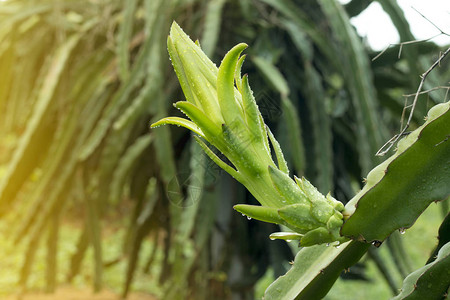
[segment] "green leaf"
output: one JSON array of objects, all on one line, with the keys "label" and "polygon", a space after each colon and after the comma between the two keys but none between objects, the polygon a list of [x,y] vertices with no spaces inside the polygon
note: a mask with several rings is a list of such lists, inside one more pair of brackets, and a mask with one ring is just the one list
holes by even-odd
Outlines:
[{"label": "green leaf", "polygon": [[[244,109],[245,119],[246,125],[247,123],[249,133],[254,137],[255,147],[262,147],[268,153],[270,153],[270,150],[268,142],[266,128],[261,114],[259,110],[248,81],[248,76],[246,75],[242,78],[241,87],[242,98]],[[263,144],[260,146],[256,144]]]},{"label": "green leaf", "polygon": [[220,35],[221,24],[222,18],[222,10],[226,0],[213,0],[208,2],[207,10],[205,13],[205,21],[204,30],[202,38],[202,48],[206,55],[211,56],[215,50],[218,39]]},{"label": "green leaf", "polygon": [[[242,66],[246,57],[246,55],[242,55],[239,59],[235,70],[235,79],[236,85],[241,94],[243,93],[242,88],[242,79],[243,81],[241,74]],[[245,77],[247,77],[246,75]]]},{"label": "green leaf", "polygon": [[[335,61],[335,54],[332,50],[329,39],[323,32],[319,30],[317,24],[315,24],[313,20],[310,19],[306,12],[305,12],[299,8],[299,5],[290,0],[279,1],[277,0],[261,0],[271,6],[276,10],[277,10],[287,18],[294,23],[306,33],[309,37],[327,57],[331,63]],[[304,53],[307,57],[309,55],[308,50]]]},{"label": "green leaf", "polygon": [[311,200],[310,201],[303,192],[291,178],[285,173],[269,165],[269,171],[270,177],[275,188],[280,195],[282,204],[286,205],[293,204],[302,203],[309,204]]},{"label": "green leaf", "polygon": [[[123,113],[114,123],[114,129],[117,130],[129,125],[144,114],[148,113],[150,106],[150,113],[153,113],[151,108],[155,109],[156,107],[151,105],[154,99],[158,98],[163,89],[168,84],[160,74],[164,74],[166,55],[163,56],[161,51],[166,41],[159,37],[163,35],[160,32],[166,28],[166,22],[157,22],[161,13],[159,8],[161,0],[146,0],[144,3],[144,9],[146,13],[145,18],[146,39],[154,41],[146,62],[147,65],[145,85],[140,90],[138,95],[126,109]],[[163,93],[167,93],[166,89]]]},{"label": "green leaf", "polygon": [[109,203],[114,204],[119,202],[123,188],[124,188],[126,179],[128,177],[131,170],[138,162],[140,157],[148,147],[152,141],[153,136],[149,134],[142,136],[135,140],[135,141],[132,145],[128,147],[126,151],[123,155],[118,163],[115,171],[113,175],[110,187],[109,199]]},{"label": "green leaf", "polygon": [[283,20],[283,26],[287,32],[290,36],[294,44],[298,50],[302,55],[304,60],[308,61],[312,61],[314,54],[313,46],[310,40],[307,36],[307,34],[303,28],[293,21],[289,20]]},{"label": "green leaf", "polygon": [[61,80],[62,74],[69,60],[73,50],[76,46],[82,37],[81,33],[71,35],[60,47],[52,57],[52,64],[44,80],[42,87],[39,91],[38,98],[34,110],[27,123],[25,131],[14,154],[5,177],[2,181],[0,187],[0,216],[8,206],[14,202],[16,194],[30,174],[36,165],[37,161],[34,153],[41,150],[42,145],[41,140],[45,140],[48,134],[46,126],[48,120],[46,118],[54,107],[52,100],[58,84]]},{"label": "green leaf", "polygon": [[87,225],[89,238],[92,245],[94,254],[93,257],[94,263],[93,268],[94,274],[93,283],[95,292],[99,292],[102,288],[103,282],[103,263],[102,238],[100,218],[100,213],[101,213],[98,201],[99,200],[94,198],[90,195],[86,194],[84,198],[87,211]]},{"label": "green leaf", "polygon": [[349,267],[358,261],[370,245],[357,242],[347,242],[338,247],[322,244],[301,249],[296,256],[293,266],[286,274],[280,277],[269,286],[265,293],[264,300],[280,300],[303,299],[307,300],[316,299],[322,299],[326,294],[340,274],[342,270]]},{"label": "green leaf", "polygon": [[162,125],[175,125],[184,127],[190,130],[204,138],[205,138],[204,134],[203,133],[199,127],[194,123],[193,122],[183,118],[175,117],[169,117],[162,119],[152,124],[151,123],[151,128],[155,128],[158,127]]},{"label": "green leaf", "polygon": [[310,164],[314,164],[317,174],[314,183],[324,193],[333,190],[333,146],[331,122],[331,116],[327,113],[325,105],[326,100],[326,94],[321,80],[320,75],[310,62],[304,62],[305,82],[305,95],[307,99],[308,112],[310,116],[313,125],[312,132],[314,140],[313,148],[314,150],[314,161]]},{"label": "green leaf", "polygon": [[373,0],[352,0],[345,5],[345,9],[350,18],[358,15],[363,11],[371,4],[372,4]]},{"label": "green leaf", "polygon": [[195,136],[194,137],[211,160],[227,172],[237,180],[241,182],[242,182],[243,179],[241,175],[233,168],[220,159],[201,139]]},{"label": "green leaf", "polygon": [[300,240],[303,236],[303,235],[298,233],[292,232],[277,232],[270,234],[269,238],[272,240],[279,239],[289,242],[293,240]]},{"label": "green leaf", "polygon": [[282,98],[282,104],[283,116],[282,116],[286,123],[289,129],[287,133],[291,150],[291,155],[296,174],[301,174],[306,168],[305,155],[305,151],[304,146],[302,140],[302,130],[300,120],[296,107],[294,106],[289,98]]},{"label": "green leaf", "polygon": [[316,229],[324,224],[312,217],[311,212],[311,205],[305,204],[293,204],[280,208],[278,212],[282,219],[285,220],[289,227],[293,227],[293,229],[297,232],[304,234],[311,230]]},{"label": "green leaf", "polygon": [[289,95],[290,91],[287,81],[281,73],[276,66],[275,66],[269,61],[261,57],[256,56],[251,58],[256,66],[263,74],[265,78],[270,84],[274,86],[277,91],[279,92],[282,97],[286,97]]},{"label": "green leaf", "polygon": [[[189,87],[188,79],[181,60],[178,54],[171,36],[169,36],[167,40],[167,46],[171,61],[174,69],[187,101],[196,105],[199,106],[202,105],[196,101],[193,95],[193,91]],[[178,26],[175,22],[172,26]],[[171,33],[173,29],[175,29],[171,28]]]},{"label": "green leaf", "polygon": [[450,278],[449,274],[450,266],[450,243],[448,243],[443,246],[439,252],[436,260],[415,271],[406,277],[403,283],[403,286],[400,293],[391,300],[396,300],[405,299],[409,300],[418,299],[443,299],[447,298],[446,295],[450,285]]},{"label": "green leaf", "polygon": [[130,54],[129,50],[131,37],[133,28],[134,15],[136,8],[138,0],[129,0],[124,3],[124,17],[122,22],[119,27],[118,34],[117,49],[116,49],[118,60],[118,68],[120,77],[122,81],[126,81],[129,76],[129,70]]},{"label": "green leaf", "polygon": [[102,116],[93,130],[79,154],[80,160],[85,160],[97,149],[108,132],[108,130],[121,111],[121,109],[128,99],[129,99],[130,95],[137,85],[141,84],[145,71],[145,62],[148,57],[152,44],[152,40],[147,40],[142,46],[130,73],[129,79],[120,86],[118,90],[110,100],[102,113]]},{"label": "green leaf", "polygon": [[278,142],[268,127],[266,127],[267,132],[270,140],[275,152],[279,169],[283,172],[289,175],[289,170],[287,164],[280,146]]},{"label": "green leaf", "polygon": [[[287,273],[276,280],[266,291],[265,299],[320,299],[324,297],[342,271],[357,262],[371,244],[353,241],[340,245],[338,249],[321,245],[304,248],[297,254],[294,265]],[[409,149],[422,150],[420,154],[421,158],[415,157],[407,158],[410,164],[401,168],[403,173],[397,175],[395,182],[392,182],[390,187],[395,189],[394,185],[402,183],[405,176],[410,179],[408,174],[411,170],[407,167],[415,164],[417,159],[421,161],[428,161],[430,156],[434,156],[437,147],[442,146],[440,151],[448,153],[441,156],[441,161],[433,165],[433,169],[437,167],[444,168],[449,165],[450,153],[449,155],[448,134],[450,130],[449,111],[450,103],[445,103],[431,109],[428,115],[428,122],[416,131],[410,134],[409,139],[400,143],[397,155],[399,159],[408,153]],[[412,191],[405,191],[409,194],[404,197],[397,197],[391,200],[391,208],[398,216],[386,210],[380,211],[372,208],[364,210],[364,216],[360,213],[359,223],[353,221],[351,228],[355,230],[355,235],[359,236],[358,226],[363,226],[364,232],[377,233],[377,230],[384,231],[384,223],[395,221],[397,217],[402,217],[406,216],[405,209],[411,215],[414,204],[399,204],[399,201],[405,202],[417,192],[419,197],[436,200],[428,189],[438,190],[437,194],[443,192],[448,196],[450,186],[448,182],[450,175],[440,174],[443,176],[436,177],[432,176],[421,185],[417,181],[407,187]],[[383,181],[387,174],[392,173],[392,166],[389,165],[389,172],[380,179],[376,174],[372,175],[379,179],[379,183],[376,179],[372,184],[368,185],[346,205],[347,213],[351,213],[356,202],[365,194],[369,195]],[[434,148],[432,152],[427,149],[414,149],[422,140],[426,140],[435,135],[435,140],[431,143]],[[374,205],[379,201],[384,202],[385,193],[391,194],[389,190],[384,189],[383,194],[370,199]],[[439,137],[434,127],[445,126]],[[389,163],[397,161],[390,158],[385,166],[377,170],[382,172]],[[352,218],[351,216],[344,225],[342,230],[344,235],[347,226]],[[425,184],[432,184],[422,193]],[[422,181],[421,175],[412,174],[411,178],[417,176]],[[434,174],[430,168],[425,168],[430,174]],[[411,218],[414,222],[418,215]],[[429,182],[433,177],[436,182]],[[398,228],[386,231],[389,233]],[[357,210],[361,208],[359,203]],[[372,219],[372,215],[377,215]]]},{"label": "green leaf", "polygon": [[241,105],[243,104],[238,102],[235,96],[236,91],[234,85],[234,75],[239,60],[239,56],[244,49],[248,47],[246,44],[242,43],[233,47],[225,56],[219,68],[217,79],[217,94],[223,118],[227,124],[231,124],[237,120],[235,119],[243,118],[243,111]]},{"label": "green leaf", "polygon": [[185,52],[190,55],[189,50],[193,53],[191,57],[195,60],[189,63],[195,62],[198,63],[202,72],[208,72],[203,74],[207,78],[211,79],[210,83],[213,85],[217,84],[211,80],[217,76],[218,70],[215,65],[202,50],[199,46],[195,44],[176,22],[173,22],[171,27],[170,34],[170,38],[173,42],[176,47],[176,49],[180,54]]},{"label": "green leaf", "polygon": [[[428,113],[428,121],[399,142],[397,152],[390,158],[370,172],[367,179],[368,183],[358,195],[354,197],[346,207],[347,215],[351,215],[344,225],[341,232],[343,235],[365,241],[382,241],[394,231],[408,229],[431,202],[446,199],[450,193],[450,145],[449,141],[450,123],[450,102],[434,106]],[[351,214],[353,206],[357,206],[355,212]]]},{"label": "green leaf", "polygon": [[427,262],[428,263],[429,263],[435,260],[437,256],[438,252],[443,246],[444,245],[450,242],[450,213],[447,213],[446,217],[445,218],[441,224],[438,231],[438,244],[435,248],[433,252],[430,256]]},{"label": "green leaf", "polygon": [[271,223],[278,224],[287,225],[278,213],[278,209],[264,206],[249,205],[243,204],[239,204],[232,207],[242,214],[246,215],[247,217],[266,222]]},{"label": "green leaf", "polygon": [[320,6],[326,16],[334,38],[338,42],[334,45],[336,51],[334,55],[340,58],[336,60],[339,70],[344,76],[346,85],[351,95],[351,99],[353,104],[358,126],[356,131],[357,135],[356,143],[358,148],[360,164],[361,165],[363,174],[370,170],[377,158],[369,154],[375,154],[378,149],[382,146],[384,137],[386,134],[384,126],[380,121],[378,114],[376,92],[374,88],[368,55],[365,50],[360,39],[357,35],[349,20],[349,19],[342,6],[336,0],[319,0]]},{"label": "green leaf", "polygon": [[202,131],[208,140],[212,141],[216,137],[221,135],[221,129],[217,127],[215,123],[212,121],[210,119],[207,115],[194,105],[192,103],[184,101],[180,101],[175,103],[175,107],[179,109],[189,117]]}]

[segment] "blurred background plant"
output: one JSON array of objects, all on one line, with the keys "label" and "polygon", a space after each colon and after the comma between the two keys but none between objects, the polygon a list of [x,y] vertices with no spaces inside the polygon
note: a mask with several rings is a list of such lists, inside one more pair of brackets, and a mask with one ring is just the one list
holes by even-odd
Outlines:
[{"label": "blurred background plant", "polygon": [[[186,129],[164,127],[150,132],[149,123],[177,113],[171,103],[184,98],[167,54],[166,41],[171,22],[175,20],[195,39],[199,39],[204,52],[218,63],[228,49],[239,42],[249,43],[248,60],[244,67],[264,118],[280,143],[289,165],[297,176],[305,175],[323,193],[331,192],[335,198],[346,203],[362,185],[361,179],[380,160],[373,155],[398,129],[405,102],[413,99],[402,95],[415,92],[423,72],[430,66],[442,49],[430,41],[405,45],[400,56],[398,47],[391,47],[375,60],[371,61],[376,55],[355,32],[347,18],[360,14],[372,1],[354,0],[335,12],[328,0],[310,1],[243,0],[191,0],[169,1],[155,0],[9,1],[0,2],[0,180],[0,216],[1,252],[0,295],[37,288],[52,293],[61,283],[91,284],[96,292],[106,286],[125,296],[131,289],[144,290],[164,299],[254,299],[276,277],[285,273],[297,249],[295,245],[267,239],[275,229],[271,225],[248,220],[231,209],[237,203],[256,204],[256,200],[239,184],[205,157]],[[361,281],[384,279],[386,283],[377,293],[395,293],[405,275],[425,262],[433,248],[434,232],[422,246],[423,260],[395,233],[380,250],[371,249],[366,259],[342,276],[360,280],[353,284],[359,292]],[[427,77],[425,88],[444,87],[422,95],[414,114],[412,128],[421,123],[428,107],[448,100],[448,60]],[[398,30],[402,43],[414,39],[404,15],[395,1],[378,0]],[[428,219],[440,223],[448,211],[447,201],[427,214]],[[332,300],[341,287],[339,281],[328,297]]]}]

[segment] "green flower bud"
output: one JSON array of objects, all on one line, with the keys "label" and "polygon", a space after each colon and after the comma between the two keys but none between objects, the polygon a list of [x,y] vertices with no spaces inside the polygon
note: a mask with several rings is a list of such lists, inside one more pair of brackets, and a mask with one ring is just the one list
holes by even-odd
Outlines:
[{"label": "green flower bud", "polygon": [[[324,196],[304,178],[294,180],[289,177],[289,170],[280,147],[274,136],[265,125],[248,82],[248,76],[241,77],[241,69],[245,56],[240,56],[247,45],[242,43],[235,46],[227,53],[218,68],[203,52],[198,44],[194,43],[177,24],[173,23],[168,40],[168,49],[173,65],[186,99],[175,104],[190,120],[176,117],[165,118],[151,125],[155,127],[166,124],[173,124],[187,128],[199,136],[196,140],[211,159],[241,183],[252,193],[262,206],[236,205],[235,209],[251,218],[286,226],[295,232],[273,234],[270,238],[297,239],[304,246],[340,240],[339,231],[342,221],[343,205],[328,195]],[[231,166],[220,159],[209,147],[204,140],[222,152],[231,162]],[[278,166],[273,161],[269,140],[272,145]]]}]

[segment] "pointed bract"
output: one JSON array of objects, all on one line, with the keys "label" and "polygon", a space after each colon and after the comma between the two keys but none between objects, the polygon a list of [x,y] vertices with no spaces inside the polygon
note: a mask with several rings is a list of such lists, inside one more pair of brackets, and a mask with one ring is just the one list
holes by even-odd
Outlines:
[{"label": "pointed bract", "polygon": [[232,48],[225,56],[219,68],[217,79],[217,93],[222,115],[226,123],[230,123],[240,118],[243,119],[242,103],[238,103],[235,95],[234,76],[239,59],[239,56],[248,45],[241,43]]}]

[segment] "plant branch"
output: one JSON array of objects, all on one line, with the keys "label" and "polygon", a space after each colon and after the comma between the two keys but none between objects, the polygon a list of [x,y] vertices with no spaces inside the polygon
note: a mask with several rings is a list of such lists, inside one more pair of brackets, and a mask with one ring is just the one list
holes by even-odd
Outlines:
[{"label": "plant branch", "polygon": [[449,34],[445,32],[435,24],[429,19],[425,16],[419,11],[416,8],[412,7],[411,8],[413,9],[419,14],[426,20],[431,24],[437,29],[441,32],[439,33],[445,35],[450,36],[450,34]]},{"label": "plant branch", "polygon": [[400,58],[402,51],[403,46],[405,45],[417,43],[424,42],[431,40],[441,35],[443,35],[450,36],[450,34],[446,32],[445,32],[429,19],[421,13],[415,8],[411,7],[413,9],[419,14],[434,27],[440,31],[440,33],[433,36],[429,38],[420,40],[415,40],[398,43],[394,44],[390,44],[385,48],[377,55],[371,60],[374,61],[384,54],[384,52],[392,46],[400,46],[399,49],[398,58]]}]

